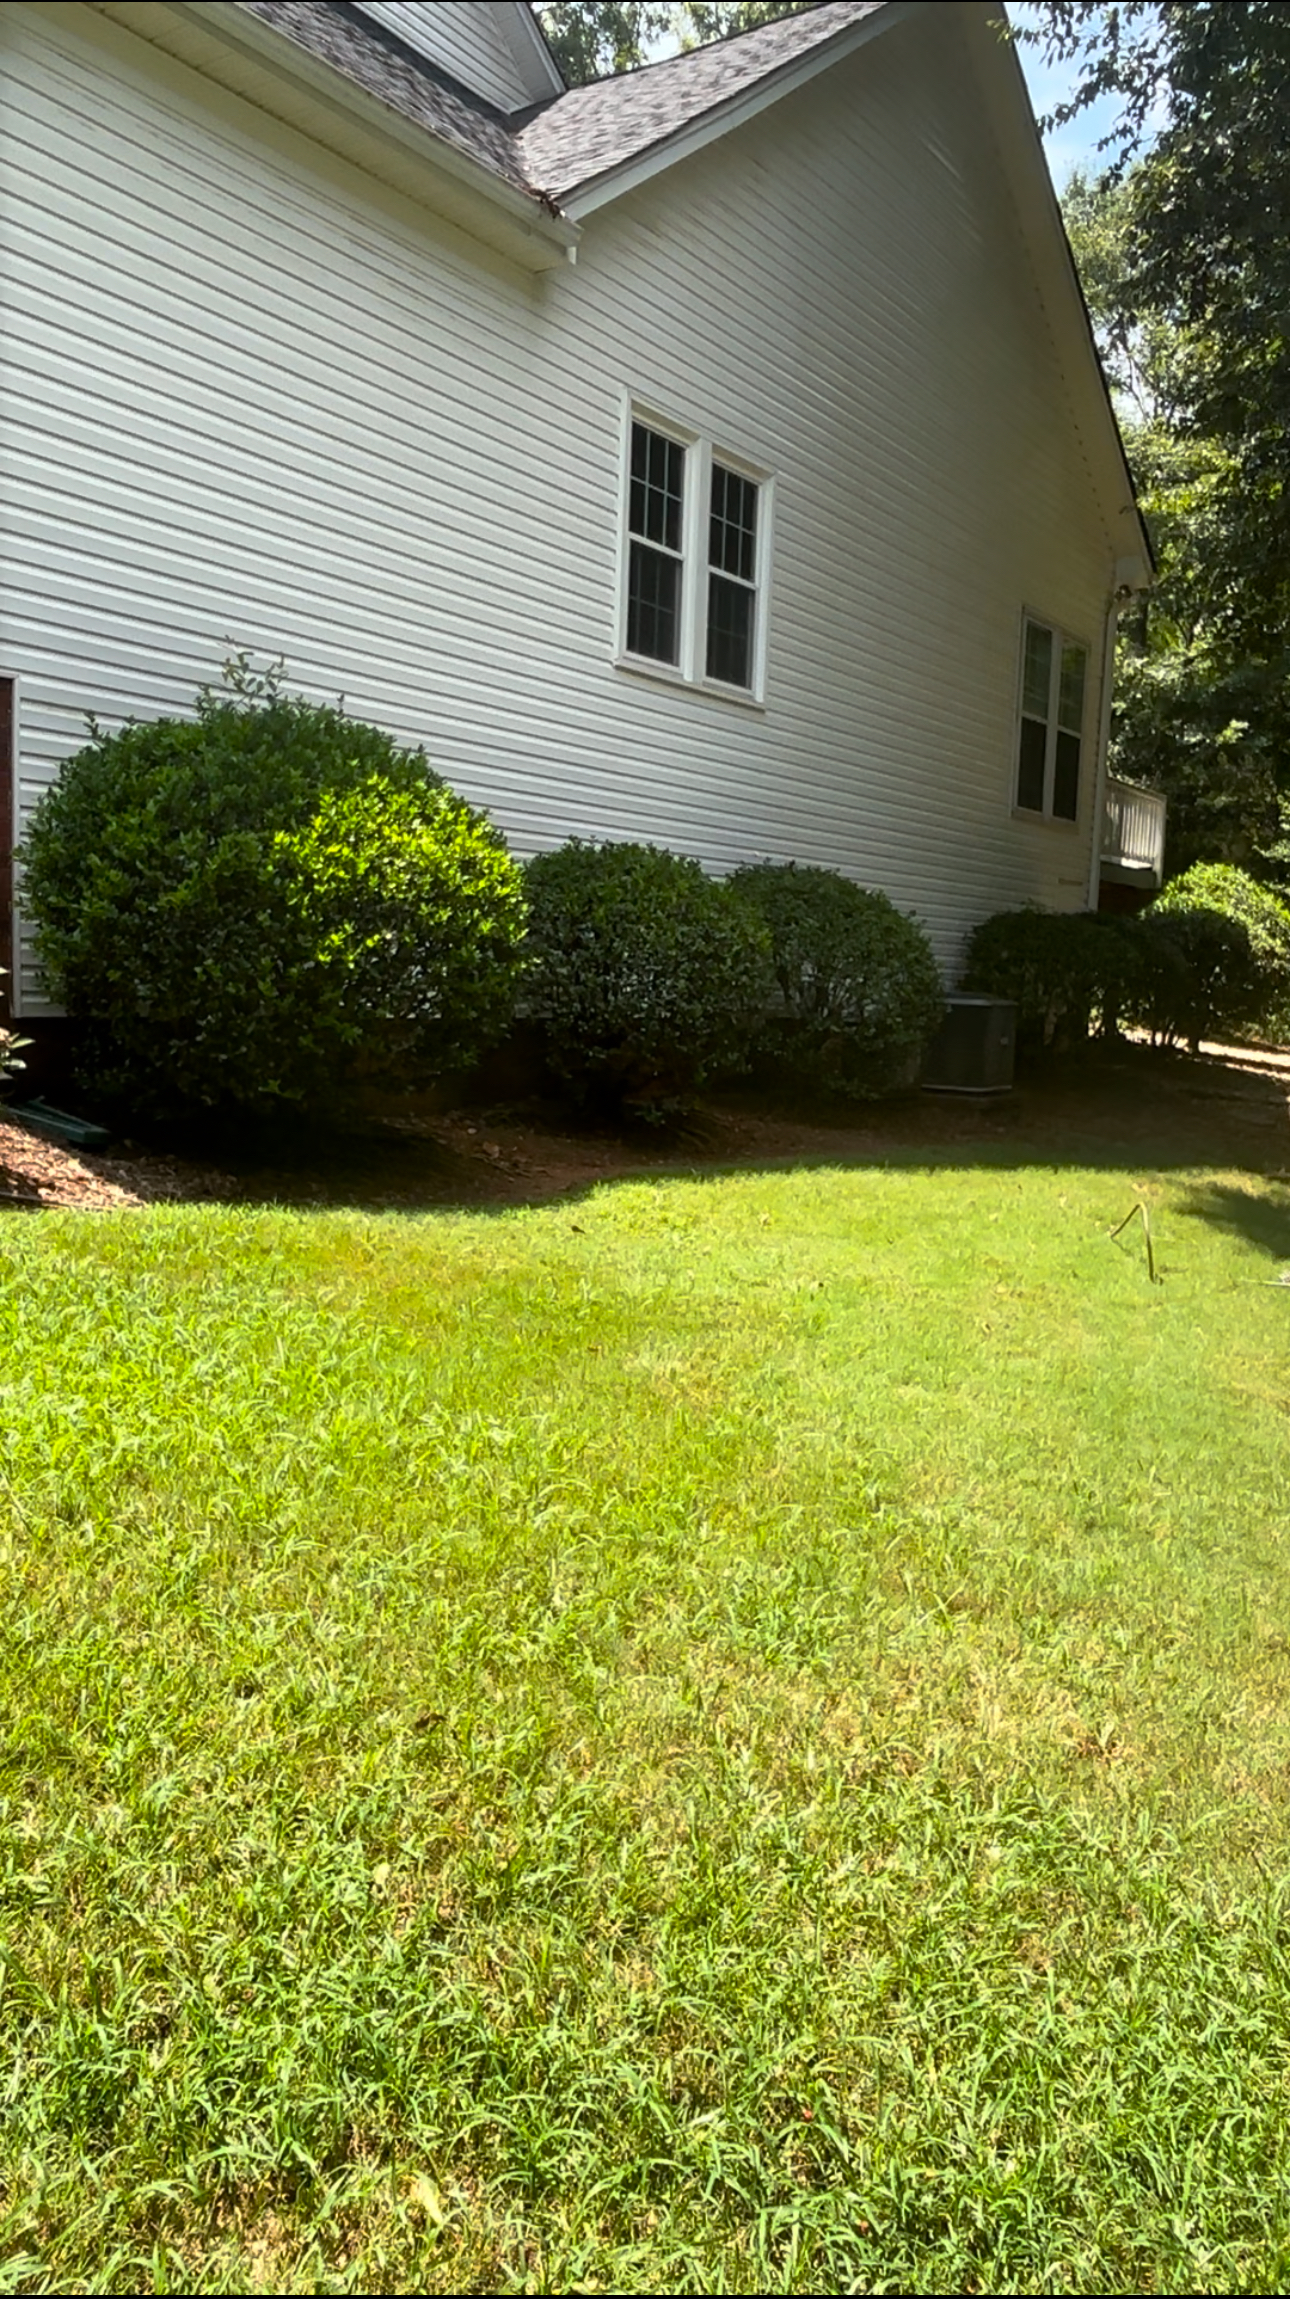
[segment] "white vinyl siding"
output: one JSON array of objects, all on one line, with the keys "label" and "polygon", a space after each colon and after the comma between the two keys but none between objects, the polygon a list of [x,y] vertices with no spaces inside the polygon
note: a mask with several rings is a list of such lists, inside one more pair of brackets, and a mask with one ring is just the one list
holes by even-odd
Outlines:
[{"label": "white vinyl siding", "polygon": [[[1091,770],[1082,775],[1078,842],[1014,814],[1018,602],[1040,599],[1061,629],[1098,631],[1114,563],[1065,403],[1063,379],[988,138],[979,132],[954,48],[936,65],[903,26],[742,130],[589,221],[576,268],[527,277],[89,9],[1,9],[0,427],[5,573],[0,662],[23,677],[20,805],[26,815],[95,712],[105,724],[186,708],[233,646],[286,657],[290,682],[410,739],[526,853],[571,836],[656,839],[721,871],[762,856],[836,865],[920,914],[950,964],[970,923],[1006,903],[1081,906],[1091,850]],[[738,709],[706,687],[619,671],[624,404],[684,410],[696,433],[776,476],[772,583],[764,599],[765,709]],[[21,1010],[41,1010],[28,946]]]},{"label": "white vinyl siding", "polygon": [[503,18],[512,12],[490,5],[488,0],[358,0],[360,12],[373,18],[458,81],[504,111],[515,111],[553,92],[545,77],[535,80],[533,68],[518,59]]}]

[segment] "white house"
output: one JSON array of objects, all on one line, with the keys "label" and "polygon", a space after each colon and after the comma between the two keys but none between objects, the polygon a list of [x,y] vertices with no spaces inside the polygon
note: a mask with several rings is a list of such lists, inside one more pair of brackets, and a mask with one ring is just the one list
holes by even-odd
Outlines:
[{"label": "white house", "polygon": [[[1110,647],[1117,601],[1146,579],[1150,556],[1017,62],[997,31],[998,0],[844,0],[617,80],[566,92],[530,9],[513,1],[9,0],[0,13],[2,203],[0,754],[18,830],[94,712],[104,723],[184,709],[234,647],[286,658],[289,681],[411,739],[526,852],[569,837],[650,838],[718,870],[761,856],[836,865],[920,914],[948,965],[972,921],[1013,902],[1080,908],[1098,888]],[[48,1010],[22,933],[15,1009]]]}]

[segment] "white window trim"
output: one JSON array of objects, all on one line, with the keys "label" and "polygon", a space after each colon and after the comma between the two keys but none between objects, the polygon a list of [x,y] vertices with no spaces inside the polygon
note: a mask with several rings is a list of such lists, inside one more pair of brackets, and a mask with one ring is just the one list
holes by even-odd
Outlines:
[{"label": "white window trim", "polygon": [[[1089,755],[1088,723],[1090,710],[1092,649],[1086,638],[1033,608],[1023,607],[1020,623],[1016,691],[1009,785],[1011,812],[1016,820],[1069,833],[1078,831],[1084,807],[1087,762]],[[1055,643],[1050,671],[1044,773],[1044,801],[1042,811],[1020,805],[1017,795],[1025,686],[1026,633],[1030,623],[1051,632]],[[1061,663],[1064,647],[1078,646],[1086,657],[1082,717],[1079,733],[1080,763],[1076,813],[1073,818],[1053,813],[1058,731],[1076,731],[1059,727]]]},{"label": "white window trim", "polygon": [[[615,603],[615,668],[745,708],[764,709],[767,667],[774,476],[762,467],[646,402],[625,395],[621,430],[619,552]],[[632,425],[637,422],[680,445],[686,451],[681,551],[680,663],[674,665],[628,651],[626,644],[630,555],[630,482]],[[705,671],[709,564],[707,534],[713,461],[752,482],[758,490],[752,680],[745,688],[709,677]]]}]

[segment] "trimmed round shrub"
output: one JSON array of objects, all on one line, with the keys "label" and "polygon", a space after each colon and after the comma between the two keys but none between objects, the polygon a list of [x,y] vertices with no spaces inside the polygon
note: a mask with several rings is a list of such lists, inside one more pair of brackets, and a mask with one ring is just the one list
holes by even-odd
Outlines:
[{"label": "trimmed round shrub", "polygon": [[1032,1046],[1048,1046],[1058,1041],[1082,1043],[1095,1023],[1110,1032],[1139,988],[1140,961],[1133,921],[1092,912],[1056,913],[1028,907],[993,915],[975,928],[968,944],[962,976],[963,989],[1011,999],[1016,1005],[1019,1040]]},{"label": "trimmed round shrub", "polygon": [[243,679],[241,692],[201,694],[194,720],[165,719],[92,735],[41,803],[22,851],[24,886],[50,991],[82,1024],[84,1082],[146,1115],[171,1115],[224,1105],[266,1109],[336,1102],[358,1074],[407,1058],[428,1071],[471,1057],[504,1028],[512,1011],[525,921],[521,873],[488,820],[450,791],[418,752],[334,708],[283,695],[275,682]]},{"label": "trimmed round shrub", "polygon": [[527,1009],[544,1030],[551,1068],[581,1097],[595,1097],[657,1117],[685,1108],[713,1067],[738,1062],[770,991],[766,929],[728,884],[707,877],[698,862],[648,844],[592,844],[576,840],[530,861],[525,874],[529,913]]},{"label": "trimmed round shrub", "polygon": [[1145,915],[1155,921],[1203,913],[1223,918],[1244,929],[1249,952],[1235,939],[1220,957],[1220,938],[1208,937],[1199,925],[1188,925],[1187,935],[1195,944],[1207,991],[1208,1017],[1198,1034],[1211,1035],[1226,1029],[1241,1031],[1262,1025],[1279,1033],[1284,1029],[1290,1002],[1290,907],[1276,892],[1232,864],[1199,863],[1171,882]]},{"label": "trimmed round shrub", "polygon": [[779,999],[759,1033],[759,1048],[777,1068],[826,1091],[861,1098],[876,1097],[907,1080],[944,1015],[944,992],[931,947],[921,927],[880,892],[865,890],[835,871],[817,867],[764,863],[740,868],[729,883],[766,924]]},{"label": "trimmed round shrub", "polygon": [[1202,1038],[1220,1037],[1250,1026],[1262,1012],[1268,988],[1245,924],[1238,918],[1200,904],[1155,904],[1136,921],[1141,957],[1138,981],[1125,1003],[1125,1017],[1148,1029],[1165,1046],[1184,1039],[1194,1051]]}]

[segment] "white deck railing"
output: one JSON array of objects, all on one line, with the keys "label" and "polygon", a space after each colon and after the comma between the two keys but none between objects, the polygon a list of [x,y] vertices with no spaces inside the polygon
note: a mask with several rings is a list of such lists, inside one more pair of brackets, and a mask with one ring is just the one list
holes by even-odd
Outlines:
[{"label": "white deck railing", "polygon": [[1159,793],[1112,779],[1107,782],[1101,851],[1103,860],[1150,871],[1158,882],[1162,879],[1167,800]]}]

